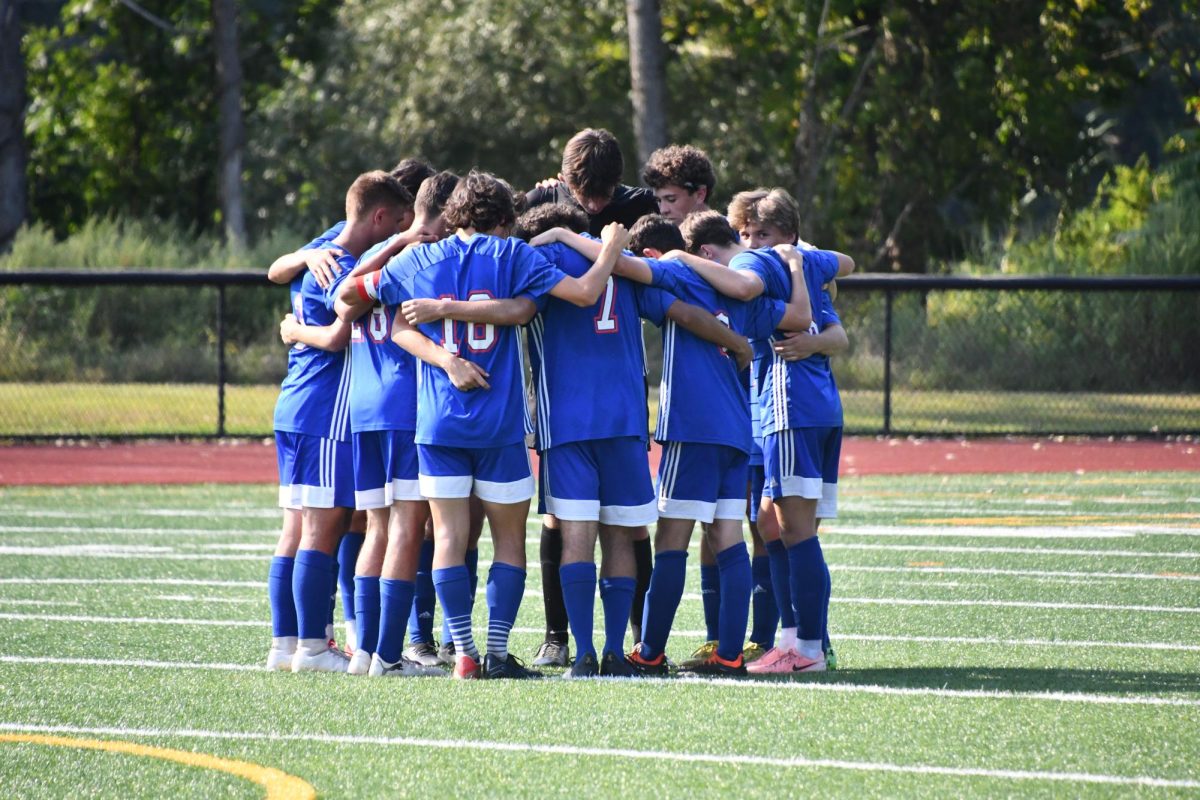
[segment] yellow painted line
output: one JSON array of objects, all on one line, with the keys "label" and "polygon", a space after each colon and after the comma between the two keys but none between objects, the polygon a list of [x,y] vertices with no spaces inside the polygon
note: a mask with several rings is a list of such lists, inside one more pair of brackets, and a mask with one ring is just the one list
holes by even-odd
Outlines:
[{"label": "yellow painted line", "polygon": [[316,797],[315,789],[306,781],[273,768],[265,767],[247,762],[225,759],[206,754],[144,745],[126,741],[89,739],[31,734],[6,734],[0,734],[0,742],[28,743],[59,747],[96,750],[172,761],[189,766],[225,772],[262,786],[266,791],[266,800],[311,800]]}]

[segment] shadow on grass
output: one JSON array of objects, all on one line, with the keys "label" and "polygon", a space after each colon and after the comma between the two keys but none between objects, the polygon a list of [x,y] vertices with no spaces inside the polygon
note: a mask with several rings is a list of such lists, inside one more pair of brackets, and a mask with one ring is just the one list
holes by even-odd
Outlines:
[{"label": "shadow on grass", "polygon": [[1050,692],[1143,695],[1190,693],[1200,695],[1200,674],[1183,672],[1127,671],[1089,669],[1060,669],[965,667],[909,668],[846,670],[804,677],[826,684],[869,685],[906,688],[1032,692],[1039,691]]}]

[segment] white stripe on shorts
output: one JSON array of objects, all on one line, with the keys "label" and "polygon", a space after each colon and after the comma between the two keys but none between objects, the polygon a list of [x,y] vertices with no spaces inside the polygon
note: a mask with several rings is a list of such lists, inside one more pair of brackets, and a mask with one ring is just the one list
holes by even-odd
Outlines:
[{"label": "white stripe on shorts", "polygon": [[388,502],[389,504],[399,501],[420,501],[424,499],[421,491],[419,479],[392,479],[388,491]]},{"label": "white stripe on shorts", "polygon": [[599,520],[601,524],[628,527],[636,527],[650,525],[658,520],[658,505],[655,499],[647,503],[639,506],[601,506],[599,510]]}]

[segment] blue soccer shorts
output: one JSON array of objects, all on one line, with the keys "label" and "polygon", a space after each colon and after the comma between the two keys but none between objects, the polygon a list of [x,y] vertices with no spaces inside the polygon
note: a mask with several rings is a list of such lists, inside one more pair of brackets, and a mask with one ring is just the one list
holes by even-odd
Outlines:
[{"label": "blue soccer shorts", "polygon": [[467,498],[473,493],[484,501],[507,504],[530,500],[534,493],[534,482],[529,455],[523,441],[498,447],[473,449],[417,444],[420,494],[429,499]]},{"label": "blue soccer shorts", "polygon": [[545,511],[567,521],[596,521],[604,525],[631,526],[649,525],[657,520],[658,513],[644,439],[633,436],[572,442],[552,447],[542,453],[539,468]]},{"label": "blue soccer shorts", "polygon": [[279,507],[298,509],[303,507],[318,508],[351,508],[355,507],[353,456],[351,443],[306,434],[276,431],[277,459],[280,479]]},{"label": "blue soccer shorts", "polygon": [[765,479],[764,467],[760,464],[756,465],[752,463],[749,467],[749,518],[751,522],[757,523],[763,494]]},{"label": "blue soccer shorts", "polygon": [[710,524],[715,519],[742,520],[745,511],[748,470],[748,454],[731,446],[703,443],[665,442],[658,477],[658,509],[662,517],[694,520]]},{"label": "blue soccer shorts", "polygon": [[764,442],[765,493],[773,499],[795,496],[818,501],[816,517],[829,520],[837,517],[837,481],[842,435],[842,427],[793,428],[767,435]]},{"label": "blue soccer shorts", "polygon": [[396,501],[422,501],[418,477],[418,460],[413,431],[386,430],[362,432],[353,434],[354,449],[355,509],[362,510],[386,508]]}]

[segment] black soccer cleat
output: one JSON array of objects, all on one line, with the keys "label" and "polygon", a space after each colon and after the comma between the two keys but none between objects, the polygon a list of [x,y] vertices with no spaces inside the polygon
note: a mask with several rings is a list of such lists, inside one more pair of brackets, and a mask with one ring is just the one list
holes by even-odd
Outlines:
[{"label": "black soccer cleat", "polygon": [[605,652],[600,664],[599,673],[601,677],[616,678],[638,678],[642,675],[633,665],[627,662],[623,655],[616,655],[610,652]]},{"label": "black soccer cleat", "polygon": [[563,674],[563,677],[569,679],[579,679],[594,678],[599,676],[599,666],[596,657],[594,653],[589,653],[581,657],[577,656],[570,669]]},{"label": "black soccer cleat", "polygon": [[522,662],[510,653],[504,660],[490,653],[485,655],[483,667],[485,679],[539,679],[543,677],[543,673],[526,668]]}]

